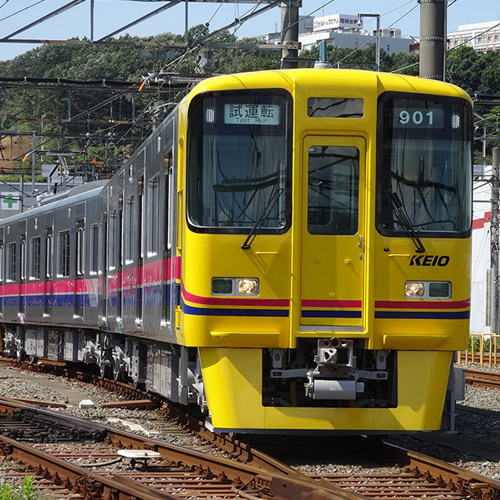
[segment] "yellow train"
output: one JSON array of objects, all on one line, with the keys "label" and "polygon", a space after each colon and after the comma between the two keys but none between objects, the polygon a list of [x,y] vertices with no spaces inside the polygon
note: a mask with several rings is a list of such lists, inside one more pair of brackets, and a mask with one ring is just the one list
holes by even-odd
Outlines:
[{"label": "yellow train", "polygon": [[185,199],[181,212],[182,308],[179,342],[198,347],[208,405],[214,428],[226,430],[390,430],[439,429],[453,350],[464,348],[468,337],[471,227],[471,103],[465,93],[453,86],[429,80],[371,72],[303,69],[222,76],[200,83],[180,108],[180,139],[179,163],[183,167],[178,186]]},{"label": "yellow train", "polygon": [[[468,336],[470,302],[472,105],[468,96],[455,86],[414,77],[352,70],[299,69],[268,71],[214,77],[200,82],[114,177],[94,190],[49,204],[19,218],[25,241],[30,241],[31,217],[37,217],[40,232],[46,219],[51,231],[62,251],[41,245],[40,266],[53,258],[64,274],[54,275],[48,299],[46,277],[41,301],[9,304],[9,289],[2,286],[6,350],[95,363],[116,377],[125,374],[134,381],[182,403],[198,402],[214,429],[229,432],[369,431],[386,432],[440,429],[453,351],[465,348]],[[8,248],[11,231],[8,218],[0,227],[1,242]],[[47,209],[54,211],[54,218],[44,219]],[[64,223],[75,229],[64,236]]]}]

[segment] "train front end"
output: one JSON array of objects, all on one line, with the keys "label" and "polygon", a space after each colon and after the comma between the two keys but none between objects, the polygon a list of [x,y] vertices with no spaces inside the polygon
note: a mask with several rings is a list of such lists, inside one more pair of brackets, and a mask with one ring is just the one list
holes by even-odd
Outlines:
[{"label": "train front end", "polygon": [[215,429],[240,432],[319,431],[387,432],[440,429],[453,351],[465,348],[469,329],[471,206],[471,102],[461,90],[444,83],[380,73],[339,70],[287,70],[244,74],[212,78],[199,85],[180,109],[179,164],[183,166],[179,179],[181,230],[178,252],[181,264],[177,334],[179,343],[198,349],[202,377],[194,385]]}]

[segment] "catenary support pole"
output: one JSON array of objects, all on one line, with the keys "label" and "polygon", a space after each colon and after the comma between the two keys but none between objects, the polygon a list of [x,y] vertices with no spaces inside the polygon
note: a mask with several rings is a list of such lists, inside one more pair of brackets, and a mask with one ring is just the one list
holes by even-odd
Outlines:
[{"label": "catenary support pole", "polygon": [[418,0],[420,4],[420,57],[419,74],[421,77],[438,80],[445,80],[446,34],[446,0]]},{"label": "catenary support pole", "polygon": [[[296,47],[298,42],[299,26],[299,9],[298,2],[292,1],[281,7],[282,35],[281,40],[284,45],[289,44],[292,46]],[[282,49],[281,69],[296,68],[298,65],[297,60],[298,56],[298,48]]]}]

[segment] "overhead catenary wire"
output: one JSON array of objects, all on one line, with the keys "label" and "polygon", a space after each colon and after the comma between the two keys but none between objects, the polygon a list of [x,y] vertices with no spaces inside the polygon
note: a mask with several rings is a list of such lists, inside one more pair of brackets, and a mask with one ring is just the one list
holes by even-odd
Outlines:
[{"label": "overhead catenary wire", "polygon": [[[468,44],[468,43],[493,30],[500,26],[500,22],[493,26],[483,31],[467,40],[460,43],[451,48],[447,49],[446,52],[447,54],[452,51],[463,45]],[[391,71],[391,73],[397,73],[404,70],[415,66],[419,64],[418,62],[411,64],[401,68]],[[458,0],[454,0],[456,1],[449,5],[452,5]]]},{"label": "overhead catenary wire", "polygon": [[[6,20],[19,14],[30,9],[31,8],[46,1],[47,0],[39,0],[34,3],[33,4],[23,8],[6,16],[2,18],[0,18],[0,22]],[[5,1],[0,7],[0,9],[6,5],[9,0],[5,0]]]},{"label": "overhead catenary wire", "polygon": [[[375,35],[363,44],[335,63],[334,65],[338,65],[351,56],[362,49],[364,47],[372,43],[376,39]],[[413,7],[399,18],[389,25],[386,29],[388,29],[394,26],[394,24],[398,22],[409,14],[418,7],[418,3],[417,5]],[[381,15],[384,16],[395,11],[405,6],[413,1],[407,2],[400,7],[399,7]]]}]

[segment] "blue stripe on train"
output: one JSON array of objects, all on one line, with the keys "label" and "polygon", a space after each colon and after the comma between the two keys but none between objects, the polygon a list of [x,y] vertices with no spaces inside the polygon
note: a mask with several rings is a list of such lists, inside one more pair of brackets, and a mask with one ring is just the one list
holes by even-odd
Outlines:
[{"label": "blue stripe on train", "polygon": [[448,311],[444,312],[410,311],[375,311],[375,318],[380,319],[469,319],[470,315],[470,311],[464,311],[454,312]]},{"label": "blue stripe on train", "polygon": [[189,306],[184,303],[182,305],[182,309],[184,313],[192,315],[221,316],[242,316],[265,317],[288,317],[290,311],[286,310],[258,309],[229,309],[219,308],[207,309]]}]

